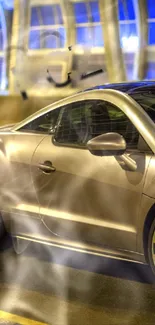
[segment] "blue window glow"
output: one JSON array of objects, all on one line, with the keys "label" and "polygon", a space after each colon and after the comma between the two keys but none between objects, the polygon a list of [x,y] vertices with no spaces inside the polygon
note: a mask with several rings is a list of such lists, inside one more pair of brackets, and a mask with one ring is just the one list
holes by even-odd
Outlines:
[{"label": "blue window glow", "polygon": [[4,61],[4,60],[1,56],[0,59],[0,81],[2,81],[2,69]]},{"label": "blue window glow", "polygon": [[132,23],[128,24],[120,24],[120,34],[121,40],[123,36],[126,37],[133,36],[137,36],[137,31],[136,24],[134,23],[130,24]]},{"label": "blue window glow", "polygon": [[52,36],[52,32],[51,30],[47,32],[48,31],[45,31],[44,36],[46,35],[46,37],[44,37],[45,42],[44,47],[47,48],[63,48],[65,44],[65,29],[62,27],[57,30],[59,31],[54,31],[53,29],[53,34]]},{"label": "blue window glow", "polygon": [[77,30],[77,43],[80,44],[85,44],[83,45],[98,47],[103,46],[103,40],[102,27],[100,26],[95,26],[91,27],[78,27]]},{"label": "blue window glow", "polygon": [[94,42],[93,42],[95,47],[99,47],[104,45],[103,38],[102,26],[95,26],[93,27],[94,31]]},{"label": "blue window glow", "polygon": [[47,6],[42,6],[32,7],[31,10],[31,26],[49,25],[62,24],[63,24],[63,22],[62,11],[60,5],[45,5]]},{"label": "blue window glow", "polygon": [[127,79],[129,80],[133,80],[133,64],[127,64],[126,67]]},{"label": "blue window glow", "polygon": [[77,24],[80,23],[87,23],[88,21],[88,17],[87,12],[86,3],[82,2],[76,2],[78,3],[74,3],[74,10],[75,20]]},{"label": "blue window glow", "polygon": [[51,33],[47,34],[46,32],[46,37],[43,39],[45,39],[44,46],[46,48],[57,48],[57,46],[58,38],[54,35],[49,34]]},{"label": "blue window glow", "polygon": [[51,30],[33,31],[33,29],[30,33],[29,42],[29,48],[31,49],[50,48],[54,48],[52,49],[59,48],[63,48],[65,44],[65,37],[66,37],[65,33],[65,29],[62,27],[57,30],[59,31]]},{"label": "blue window glow", "polygon": [[63,20],[62,11],[60,5],[55,5],[57,13],[57,17],[58,21],[57,23],[59,24],[63,24],[64,23]]},{"label": "blue window glow", "polygon": [[137,17],[135,17],[135,13],[133,4],[133,0],[119,0],[118,3],[119,20],[133,20]]},{"label": "blue window glow", "polygon": [[0,49],[2,52],[3,48],[3,34],[1,29],[0,31]]},{"label": "blue window glow", "polygon": [[[62,12],[60,5],[56,4],[52,5],[51,5],[32,7],[31,10],[31,29],[29,37],[29,48],[31,49],[52,48],[61,48],[65,46],[65,42],[66,36],[65,29],[63,25],[63,21]],[[45,26],[49,26],[49,29],[44,30],[43,27]],[[62,25],[62,27],[60,28],[54,26],[57,25]],[[32,27],[36,27],[37,25],[38,29],[36,30]]]},{"label": "blue window glow", "polygon": [[99,6],[98,1],[89,1],[86,6],[86,2],[78,2],[73,4],[74,6],[74,10],[75,20],[77,24],[81,23],[85,23],[89,22],[89,14],[87,9],[87,5],[88,5],[90,9],[91,16],[90,18],[91,22],[99,22],[100,20]]},{"label": "blue window glow", "polygon": [[149,34],[148,41],[149,45],[154,45],[155,43],[155,23],[148,23]]},{"label": "blue window glow", "polygon": [[14,0],[1,0],[2,4],[4,8],[4,9],[9,10],[13,10],[14,6]]},{"label": "blue window glow", "polygon": [[122,47],[126,50],[130,52],[135,51],[137,49],[138,45],[138,37],[137,32],[136,25],[135,23],[131,23],[127,25],[121,24],[120,25],[120,37],[121,47]]},{"label": "blue window glow", "polygon": [[147,64],[149,65],[148,66],[146,74],[145,79],[155,79],[155,63],[151,62]]},{"label": "blue window glow", "polygon": [[32,7],[31,12],[31,26],[39,26],[40,24],[38,15],[37,8],[36,7]]},{"label": "blue window glow", "polygon": [[155,4],[154,0],[147,0],[148,10],[148,17],[151,18],[155,18]]},{"label": "blue window glow", "polygon": [[53,7],[55,6],[45,5],[47,6],[40,6],[40,10],[43,23],[41,24],[46,25],[53,25],[55,24],[54,9]]},{"label": "blue window glow", "polygon": [[93,41],[91,37],[89,37],[90,33],[89,27],[77,27],[77,43],[80,44],[84,44],[90,46],[94,45],[93,44]]},{"label": "blue window glow", "polygon": [[40,49],[40,31],[33,31],[33,29],[30,33],[29,38],[29,48],[32,49]]},{"label": "blue window glow", "polygon": [[[74,12],[75,16],[76,28],[76,40],[77,44],[82,44],[93,47],[92,46],[96,47],[103,46],[103,40],[102,27],[99,23],[100,23],[100,18],[99,5],[98,1],[88,1],[87,3],[85,2],[81,2],[73,3]],[[80,24],[85,24],[85,26],[80,26]],[[90,27],[87,23],[91,23]]]},{"label": "blue window glow", "polygon": [[95,22],[100,22],[100,17],[99,6],[98,1],[94,1],[90,2],[91,13],[92,17],[92,21]]},{"label": "blue window glow", "polygon": [[66,36],[66,32],[64,27],[62,27],[58,29],[58,31],[60,35],[60,48],[64,48],[65,44]]}]

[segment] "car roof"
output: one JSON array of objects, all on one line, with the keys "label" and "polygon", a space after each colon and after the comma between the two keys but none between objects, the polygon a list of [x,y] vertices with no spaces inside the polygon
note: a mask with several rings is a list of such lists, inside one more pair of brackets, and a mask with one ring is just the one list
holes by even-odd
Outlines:
[{"label": "car roof", "polygon": [[120,91],[127,93],[135,93],[143,91],[155,91],[155,81],[142,81],[138,82],[131,82],[117,83],[109,84],[99,85],[85,90],[83,91],[97,90],[97,89],[101,90],[108,89],[112,89]]}]

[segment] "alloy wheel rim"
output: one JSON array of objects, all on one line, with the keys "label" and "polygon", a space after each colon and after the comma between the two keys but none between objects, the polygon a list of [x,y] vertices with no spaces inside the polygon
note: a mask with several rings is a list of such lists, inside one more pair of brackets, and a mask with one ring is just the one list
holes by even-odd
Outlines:
[{"label": "alloy wheel rim", "polygon": [[155,229],[152,237],[152,257],[154,265],[155,265]]}]

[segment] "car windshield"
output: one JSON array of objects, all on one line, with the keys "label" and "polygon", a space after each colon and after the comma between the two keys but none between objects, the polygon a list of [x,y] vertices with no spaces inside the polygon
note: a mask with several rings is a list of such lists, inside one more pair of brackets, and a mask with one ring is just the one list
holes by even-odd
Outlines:
[{"label": "car windshield", "polygon": [[141,93],[137,93],[131,94],[130,95],[134,100],[140,104],[149,116],[153,121],[155,124],[155,91],[154,93],[150,92],[145,92]]}]

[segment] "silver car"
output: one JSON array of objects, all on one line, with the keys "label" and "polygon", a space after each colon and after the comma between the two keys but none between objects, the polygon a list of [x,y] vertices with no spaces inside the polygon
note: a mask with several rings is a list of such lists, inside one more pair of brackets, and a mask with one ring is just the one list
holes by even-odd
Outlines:
[{"label": "silver car", "polygon": [[17,124],[0,128],[0,204],[1,216],[6,230],[11,234],[16,252],[21,253],[30,241],[33,241],[74,251],[149,264],[155,275],[155,82],[140,82],[138,83],[128,83],[99,86],[74,95],[70,98],[64,99],[43,109]]}]

